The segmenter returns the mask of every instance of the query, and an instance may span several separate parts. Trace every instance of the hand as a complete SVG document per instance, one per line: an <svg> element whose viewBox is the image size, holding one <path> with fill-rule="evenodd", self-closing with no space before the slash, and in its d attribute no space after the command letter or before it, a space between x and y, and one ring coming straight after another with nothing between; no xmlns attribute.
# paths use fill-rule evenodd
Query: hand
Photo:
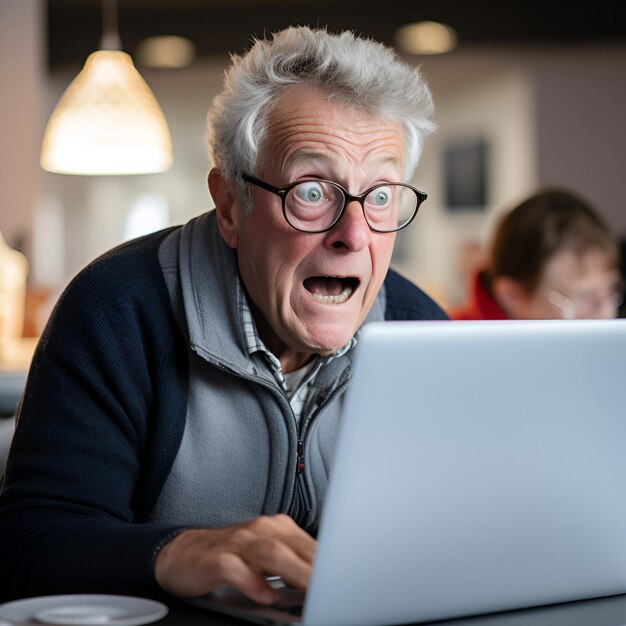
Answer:
<svg viewBox="0 0 626 626"><path fill-rule="evenodd" d="M259 517L236 525L215 529L195 529L183 531L160 550L155 561L155 575L157 582L165 591L181 597L201 596L224 584L231 585L255 601L264 604L271 604L277 601L276 592L265 579L266 574L281 576L289 585L305 591L307 586L316 545L316 541L288 516L281 515Z"/></svg>

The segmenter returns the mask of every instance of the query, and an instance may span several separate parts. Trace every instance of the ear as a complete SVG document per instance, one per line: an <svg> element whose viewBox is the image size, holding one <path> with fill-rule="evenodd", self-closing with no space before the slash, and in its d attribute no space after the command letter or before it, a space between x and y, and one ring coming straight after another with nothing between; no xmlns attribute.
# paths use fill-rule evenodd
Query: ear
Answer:
<svg viewBox="0 0 626 626"><path fill-rule="evenodd" d="M238 244L239 214L238 204L232 183L224 178L221 173L217 168L213 168L209 173L208 178L208 184L209 190L215 204L216 210L218 230L224 240L231 248L236 249Z"/></svg>
<svg viewBox="0 0 626 626"><path fill-rule="evenodd" d="M508 277L500 276L492 279L491 288L494 297L499 306L503 309L508 316L513 319L524 319L528 317L529 301L529 297L523 285L516 281Z"/></svg>

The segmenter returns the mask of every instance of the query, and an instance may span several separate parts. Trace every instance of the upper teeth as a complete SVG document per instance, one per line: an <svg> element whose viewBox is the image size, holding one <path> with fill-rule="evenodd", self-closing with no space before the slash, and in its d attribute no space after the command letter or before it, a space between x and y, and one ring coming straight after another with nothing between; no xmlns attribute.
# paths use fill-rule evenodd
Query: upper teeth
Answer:
<svg viewBox="0 0 626 626"><path fill-rule="evenodd" d="M353 291L353 288L347 284L339 295L325 295L314 293L312 294L314 298L323 303L338 304L345 302L349 298Z"/></svg>

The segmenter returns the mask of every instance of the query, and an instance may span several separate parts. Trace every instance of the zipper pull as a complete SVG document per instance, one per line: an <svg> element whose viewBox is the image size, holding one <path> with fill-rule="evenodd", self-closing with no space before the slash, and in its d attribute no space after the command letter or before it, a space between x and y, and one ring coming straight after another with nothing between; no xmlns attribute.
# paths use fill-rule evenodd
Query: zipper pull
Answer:
<svg viewBox="0 0 626 626"><path fill-rule="evenodd" d="M303 445L303 440L298 440L297 445L297 464L296 471L297 475L303 474L304 468Z"/></svg>
<svg viewBox="0 0 626 626"><path fill-rule="evenodd" d="M304 469L303 442L302 440L298 440L297 445L297 465L296 470L297 484L304 509L308 513L310 513L312 509L305 482L305 478L303 474Z"/></svg>

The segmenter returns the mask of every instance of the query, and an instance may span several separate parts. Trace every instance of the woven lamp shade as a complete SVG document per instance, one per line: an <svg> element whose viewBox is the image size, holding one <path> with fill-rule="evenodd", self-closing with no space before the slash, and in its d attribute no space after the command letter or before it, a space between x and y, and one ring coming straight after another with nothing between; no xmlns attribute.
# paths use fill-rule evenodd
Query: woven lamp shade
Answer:
<svg viewBox="0 0 626 626"><path fill-rule="evenodd" d="M162 111L150 88L135 68L131 56L119 50L99 50L89 55L82 70L67 88L49 119L43 138L40 162L43 169L53 172L69 174L137 174L163 172L172 166L172 147L170 133Z"/></svg>

